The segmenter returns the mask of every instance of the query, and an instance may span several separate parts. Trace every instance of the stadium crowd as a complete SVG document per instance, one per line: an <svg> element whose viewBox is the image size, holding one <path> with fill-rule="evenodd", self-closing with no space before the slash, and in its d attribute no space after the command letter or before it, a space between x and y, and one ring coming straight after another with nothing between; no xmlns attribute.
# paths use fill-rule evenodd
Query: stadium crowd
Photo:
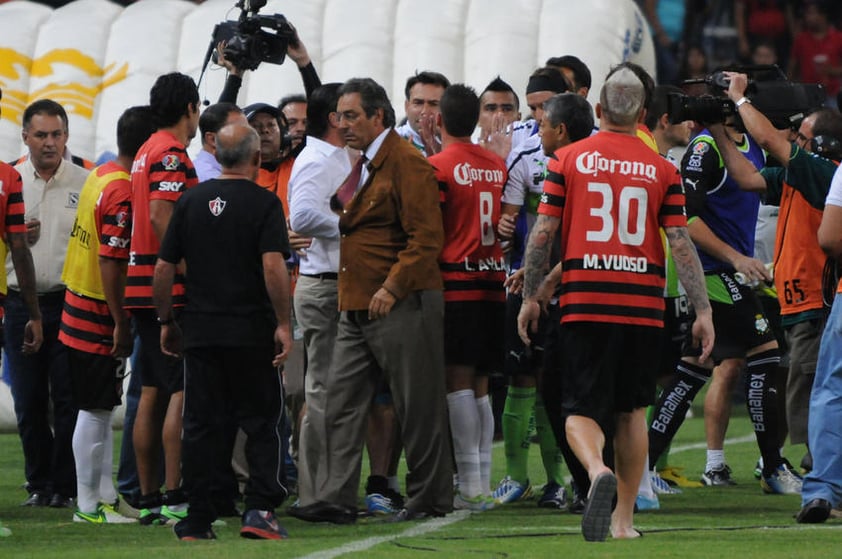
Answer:
<svg viewBox="0 0 842 559"><path fill-rule="evenodd" d="M797 522L822 523L842 506L842 451L839 447L842 304L837 260L842 252L842 116L839 112L842 36L829 22L839 17L818 1L734 1L732 54L756 64L784 63L792 81L824 86L811 107L794 106L784 128L756 105L754 84L769 67L739 66L709 37L714 14L698 23L698 1L645 1L658 51L658 81L633 62L613 66L593 107L586 99L592 82L587 62L569 54L551 58L529 76L524 100L498 76L479 93L430 69L407 78L402 123L383 87L368 77L322 84L300 37L290 41L288 55L301 71L305 94L238 107L243 72L218 47L218 62L230 72L218 102L203 109L193 79L177 72L157 77L146 106L127 108L116 124L118 154L95 164L71 154L66 109L50 99L35 100L24 111L22 136L29 152L12 164L0 163L0 209L5 245L4 344L25 464L26 506L68 508L79 523L171 524L181 540L212 539L218 517L241 517L243 538L287 538L276 511L292 495L287 514L305 521L351 524L361 515L380 515L396 522L449 514L456 508L480 512L538 495L537 506L582 515L582 534L588 542L639 537L632 515L661 506L659 496L689 487L734 485L723 447L734 393L739 382L758 445L757 479L764 493L803 495ZM703 386L707 457L697 482L669 463L669 444ZM117 486L113 480L111 415L121 401L128 359L131 372ZM729 109L676 119L676 101L702 87ZM304 341L303 397L284 394L293 369L283 370L297 329ZM530 441L538 439L546 482L533 488L526 466ZM503 432L506 477L491 480L491 449L496 430ZM780 452L787 438L808 448L796 469ZM711 75L698 55L729 64L713 79L681 82ZM363 448L371 464L363 504L358 499ZM203 147L192 161L186 150L192 139ZM408 469L403 485L397 475L402 454Z"/></svg>

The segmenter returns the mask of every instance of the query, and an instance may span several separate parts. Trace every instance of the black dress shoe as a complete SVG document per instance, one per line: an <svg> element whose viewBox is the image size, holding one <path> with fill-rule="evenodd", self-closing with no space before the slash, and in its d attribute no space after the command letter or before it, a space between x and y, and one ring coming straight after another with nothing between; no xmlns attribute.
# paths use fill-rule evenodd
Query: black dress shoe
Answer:
<svg viewBox="0 0 842 559"><path fill-rule="evenodd" d="M394 523L426 519L434 515L432 515L426 512L404 508L386 518L388 523Z"/></svg>
<svg viewBox="0 0 842 559"><path fill-rule="evenodd" d="M822 523L826 521L830 515L832 507L831 503L826 500L817 498L812 500L802 507L802 508L796 516L796 521L799 523Z"/></svg>
<svg viewBox="0 0 842 559"><path fill-rule="evenodd" d="M50 502L50 495L40 492L36 491L31 493L30 493L29 497L23 502L22 501L21 506L44 507L48 506Z"/></svg>
<svg viewBox="0 0 842 559"><path fill-rule="evenodd" d="M351 524L356 522L357 516L356 510L342 505L324 502L318 502L305 506L289 507L287 510L288 514L300 520L310 522L326 522L336 524Z"/></svg>
<svg viewBox="0 0 842 559"><path fill-rule="evenodd" d="M71 497L65 497L57 493L54 493L49 502L49 507L54 508L75 508L75 499Z"/></svg>

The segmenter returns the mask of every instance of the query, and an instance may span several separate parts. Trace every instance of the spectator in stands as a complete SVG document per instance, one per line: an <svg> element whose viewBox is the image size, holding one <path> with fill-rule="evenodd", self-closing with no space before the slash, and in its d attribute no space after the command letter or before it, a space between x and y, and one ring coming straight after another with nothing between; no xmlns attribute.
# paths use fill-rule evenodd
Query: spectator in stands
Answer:
<svg viewBox="0 0 842 559"><path fill-rule="evenodd" d="M741 59L750 60L757 44L764 43L769 44L777 59L781 60L785 68L792 40L795 33L795 17L792 0L734 0L734 22L738 35L739 54Z"/></svg>
<svg viewBox="0 0 842 559"><path fill-rule="evenodd" d="M808 83L818 83L823 86L828 97L827 102L828 106L836 107L836 96L840 91L840 76L842 76L842 33L830 24L828 8L824 1L816 0L806 0L804 4L804 29L795 36L787 73L790 79Z"/></svg>

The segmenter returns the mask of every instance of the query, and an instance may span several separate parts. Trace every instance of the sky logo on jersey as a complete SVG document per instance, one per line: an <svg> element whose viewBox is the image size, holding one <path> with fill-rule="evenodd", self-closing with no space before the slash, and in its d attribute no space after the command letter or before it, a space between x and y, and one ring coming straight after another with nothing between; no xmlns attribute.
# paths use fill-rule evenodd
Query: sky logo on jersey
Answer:
<svg viewBox="0 0 842 559"><path fill-rule="evenodd" d="M173 171L177 170L180 164L178 156L171 154L166 154L162 160L162 164L165 170L169 171Z"/></svg>
<svg viewBox="0 0 842 559"><path fill-rule="evenodd" d="M214 216L218 217L224 210L227 202L223 200L219 197L218 197L208 202L210 211Z"/></svg>
<svg viewBox="0 0 842 559"><path fill-rule="evenodd" d="M158 190L165 192L177 192L181 191L183 184L182 182L174 181L161 181L159 184Z"/></svg>
<svg viewBox="0 0 842 559"><path fill-rule="evenodd" d="M473 181L483 181L491 183L502 188L502 184L504 180L504 172L499 169L480 169L472 167L469 163L462 163L455 166L453 172L454 181L458 184L464 186L471 186Z"/></svg>
<svg viewBox="0 0 842 559"><path fill-rule="evenodd" d="M646 164L638 161L634 161L611 159L606 158L598 151L587 151L582 153L577 157L576 162L577 171L583 174L588 175L597 176L599 172L631 176L644 177L651 180L657 180L657 171L655 166L651 164Z"/></svg>

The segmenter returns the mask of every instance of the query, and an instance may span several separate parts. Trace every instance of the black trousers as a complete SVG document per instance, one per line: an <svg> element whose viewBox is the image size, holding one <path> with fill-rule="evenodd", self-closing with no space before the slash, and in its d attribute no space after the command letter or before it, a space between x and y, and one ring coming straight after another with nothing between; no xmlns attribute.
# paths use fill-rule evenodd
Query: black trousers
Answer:
<svg viewBox="0 0 842 559"><path fill-rule="evenodd" d="M185 350L185 379L182 465L184 485L189 495L189 523L205 528L218 516L210 498L213 481L217 474L230 464L232 450L225 434L233 418L248 436L245 449L250 475L244 494L245 508L272 511L283 502L287 494L281 438L284 430L283 391L280 371L271 364L274 351L272 347L210 347Z"/></svg>

